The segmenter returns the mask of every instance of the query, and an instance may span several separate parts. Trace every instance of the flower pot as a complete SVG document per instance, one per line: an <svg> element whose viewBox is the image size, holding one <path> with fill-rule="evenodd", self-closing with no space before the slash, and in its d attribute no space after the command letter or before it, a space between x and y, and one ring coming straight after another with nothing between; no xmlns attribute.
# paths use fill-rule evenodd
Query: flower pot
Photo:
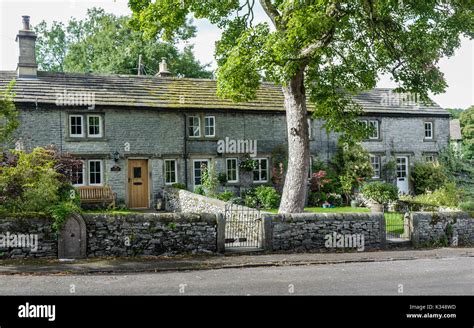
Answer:
<svg viewBox="0 0 474 328"><path fill-rule="evenodd" d="M383 204L376 203L372 203L371 205L371 209L372 213L383 213Z"/></svg>

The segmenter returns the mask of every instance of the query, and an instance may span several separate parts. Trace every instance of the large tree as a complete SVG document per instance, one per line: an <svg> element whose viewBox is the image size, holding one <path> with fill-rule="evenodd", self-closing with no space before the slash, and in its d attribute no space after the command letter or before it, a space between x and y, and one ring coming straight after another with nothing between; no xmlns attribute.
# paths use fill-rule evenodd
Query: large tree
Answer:
<svg viewBox="0 0 474 328"><path fill-rule="evenodd" d="M20 123L18 118L19 114L14 103L14 99L15 95L13 89L16 81L12 81L2 89L0 89L0 151L3 151L3 145L11 141L12 136L15 130L16 130Z"/></svg>
<svg viewBox="0 0 474 328"><path fill-rule="evenodd" d="M35 28L38 35L37 46L37 58L40 69L55 72L109 73L120 74L137 74L139 56L142 56L142 74L155 74L159 69L159 64L162 58L167 59L171 73L177 76L200 78L211 78L213 73L207 70L209 64L203 65L195 58L192 45L186 46L183 51L179 51L175 45L176 39L187 40L195 34L195 28L187 22L180 31L178 38L163 43L159 38L143 38L143 32L132 30L129 26L129 16L118 17L112 14L105 13L103 9L93 8L88 10L87 18L79 21L73 18L68 22L67 26L60 22L53 22L50 27L45 21L40 22Z"/></svg>
<svg viewBox="0 0 474 328"><path fill-rule="evenodd" d="M350 95L375 87L381 73L390 74L398 84L400 91L416 93L420 99L427 100L428 92L439 93L444 91L446 84L437 64L441 57L453 55L455 50L460 44L460 35L474 36L474 12L472 0L293 0L259 0L259 4L268 17L270 23L253 24L256 2L252 0L241 1L237 0L129 0L129 6L133 12L133 26L142 30L151 38L157 35L170 40L186 23L188 16L192 15L196 18L206 18L224 31L216 46L218 94L236 101L246 101L255 98L257 89L264 79L282 86L287 119L288 150L289 163L279 212L299 212L303 210L309 158L307 114L307 96L315 107L315 114L325 120L326 127L341 133L343 138L354 141L362 136L361 129L355 118L360 108L351 101Z"/></svg>
<svg viewBox="0 0 474 328"><path fill-rule="evenodd" d="M463 156L468 160L474 161L474 106L471 107L463 111L460 115L460 120L462 135L463 140L462 141L463 146L462 147Z"/></svg>

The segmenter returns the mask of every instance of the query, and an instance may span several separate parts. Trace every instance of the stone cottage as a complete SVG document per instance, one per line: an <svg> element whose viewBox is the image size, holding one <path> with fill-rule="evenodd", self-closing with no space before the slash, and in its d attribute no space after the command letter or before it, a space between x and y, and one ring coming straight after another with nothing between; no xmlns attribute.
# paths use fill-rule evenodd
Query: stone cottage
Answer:
<svg viewBox="0 0 474 328"><path fill-rule="evenodd" d="M216 170L227 177L226 188L238 188L246 177L238 166L245 153L254 153L258 167L250 173L250 183L255 185L270 183L274 155L287 147L286 124L282 92L278 86L264 83L260 89L256 100L245 103L236 103L218 98L216 94L216 82L212 80L176 78L168 76L165 62L161 66L161 73L156 76L133 76L38 72L35 56L35 33L30 30L28 18L24 16L24 26L17 36L20 52L17 71L0 71L0 88L15 78L16 107L20 110L21 126L17 132L16 147L25 150L53 144L63 152L72 153L83 160L83 166L74 173L76 185L95 187L108 186L131 208L149 208L155 204L165 186L177 183L185 184L191 190L201 184L202 164L214 165ZM434 161L438 152L449 144L449 113L436 104L428 106L409 101L388 89L375 89L354 97L365 109L360 119L374 128L372 136L362 144L370 152L375 174L374 179L380 179L383 164L390 160L396 161L397 185L402 192L410 192L409 178L411 167L416 160ZM323 121L308 117L310 124L310 145L312 157L327 161L335 153L337 146L337 135L322 128Z"/></svg>

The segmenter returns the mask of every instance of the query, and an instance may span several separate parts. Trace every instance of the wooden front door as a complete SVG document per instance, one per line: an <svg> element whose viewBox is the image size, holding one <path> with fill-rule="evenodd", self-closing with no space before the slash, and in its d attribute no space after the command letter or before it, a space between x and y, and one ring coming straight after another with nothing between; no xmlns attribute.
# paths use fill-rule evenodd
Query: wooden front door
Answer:
<svg viewBox="0 0 474 328"><path fill-rule="evenodd" d="M128 160L128 174L129 196L129 208L149 208L148 178L148 160Z"/></svg>

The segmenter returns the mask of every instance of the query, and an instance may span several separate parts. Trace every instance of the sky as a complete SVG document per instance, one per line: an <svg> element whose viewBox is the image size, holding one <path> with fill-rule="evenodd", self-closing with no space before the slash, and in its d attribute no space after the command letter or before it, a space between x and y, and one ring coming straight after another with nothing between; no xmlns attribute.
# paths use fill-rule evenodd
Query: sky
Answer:
<svg viewBox="0 0 474 328"><path fill-rule="evenodd" d="M33 26L43 20L49 23L53 21L61 21L66 23L71 16L77 19L85 19L87 8L95 7L102 7L105 11L119 15L128 15L132 13L127 5L127 0L11 0L0 0L0 70L15 70L18 58L18 46L15 41L16 34L21 27L21 15L31 15L30 24ZM474 40L463 39L461 46L451 58L444 58L440 61L439 65L448 83L448 87L445 93L437 95L432 95L432 99L445 108L467 108L474 104ZM215 41L220 39L221 31L206 20L196 20L195 24L198 29L196 37L187 42L194 44L195 56L203 63L211 63L211 67L215 69L216 65L213 57ZM268 20L260 7L256 5L255 23ZM379 82L378 87L397 87L388 77L382 77ZM184 47L184 43L179 46Z"/></svg>

